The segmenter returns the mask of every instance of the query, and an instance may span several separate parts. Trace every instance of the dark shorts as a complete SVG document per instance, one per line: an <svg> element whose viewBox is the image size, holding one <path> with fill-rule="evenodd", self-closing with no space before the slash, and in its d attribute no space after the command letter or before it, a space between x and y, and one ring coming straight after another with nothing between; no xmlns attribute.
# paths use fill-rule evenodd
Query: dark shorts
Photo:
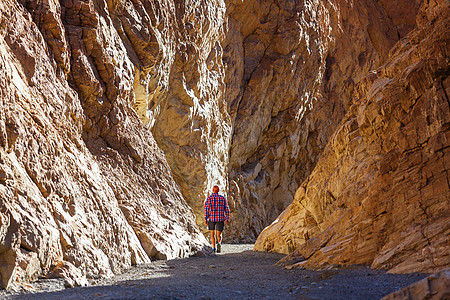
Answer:
<svg viewBox="0 0 450 300"><path fill-rule="evenodd" d="M211 230L216 230L222 232L224 228L224 221L216 222L208 221L208 229Z"/></svg>

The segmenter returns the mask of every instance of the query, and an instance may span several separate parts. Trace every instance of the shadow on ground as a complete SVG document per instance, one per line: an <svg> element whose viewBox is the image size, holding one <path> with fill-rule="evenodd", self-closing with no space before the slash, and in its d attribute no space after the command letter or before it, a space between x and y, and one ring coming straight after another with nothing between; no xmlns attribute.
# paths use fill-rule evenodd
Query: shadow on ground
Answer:
<svg viewBox="0 0 450 300"><path fill-rule="evenodd" d="M223 245L223 253L210 257L196 257L166 261L158 261L151 264L141 265L131 268L125 273L110 279L98 281L95 286L67 289L61 291L12 296L11 299L265 299L377 299L406 286L427 276L427 274L388 274L380 270L373 270L364 266L357 266L344 270L334 270L314 271L293 269L289 270L273 265L284 255L271 253L253 252L250 245Z"/></svg>

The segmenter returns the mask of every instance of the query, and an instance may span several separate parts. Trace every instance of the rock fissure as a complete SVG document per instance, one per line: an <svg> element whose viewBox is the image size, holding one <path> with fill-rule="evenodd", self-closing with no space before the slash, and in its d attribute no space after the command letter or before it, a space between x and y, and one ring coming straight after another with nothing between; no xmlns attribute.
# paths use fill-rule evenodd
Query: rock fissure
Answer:
<svg viewBox="0 0 450 300"><path fill-rule="evenodd" d="M421 228L421 233L423 237L427 242L428 247L427 249L423 249L427 252L426 257L427 255L430 262L431 268L431 269L434 273L438 269L435 263L434 257L434 254L431 249L433 248L432 244L430 240L426 235L422 226Z"/></svg>
<svg viewBox="0 0 450 300"><path fill-rule="evenodd" d="M427 220L429 220L431 217L427 212L426 210L427 208L423 206L422 202L419 200L418 202L421 209L425 215Z"/></svg>

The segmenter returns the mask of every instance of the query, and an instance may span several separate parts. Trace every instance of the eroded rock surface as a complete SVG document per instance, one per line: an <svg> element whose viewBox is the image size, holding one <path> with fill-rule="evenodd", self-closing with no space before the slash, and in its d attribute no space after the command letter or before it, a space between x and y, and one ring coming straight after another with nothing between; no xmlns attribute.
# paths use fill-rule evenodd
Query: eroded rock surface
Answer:
<svg viewBox="0 0 450 300"><path fill-rule="evenodd" d="M197 253L207 244L196 225L193 211L185 202L172 176L164 155L133 109L136 66L133 62L133 48L114 26L115 15L122 2L84 1L7 1L0 2L0 241L0 261L1 287L8 287L18 281L32 280L45 275L67 277L68 285L86 284L86 278L110 276L134 264L148 262L155 258L183 257ZM139 9L139 3L135 3L135 12Z"/></svg>
<svg viewBox="0 0 450 300"><path fill-rule="evenodd" d="M427 299L446 299L450 298L450 269L445 269L417 282L406 287L401 290L390 294L382 298L382 300L394 300L399 299L404 300Z"/></svg>
<svg viewBox="0 0 450 300"><path fill-rule="evenodd" d="M139 100L135 105L142 119L153 133L159 145L164 151L182 193L197 214L198 222L202 223L202 204L213 184L218 184L229 197L233 221L227 232L226 239L237 241L251 241L290 204L299 185L311 173L324 146L349 107L355 84L370 70L378 67L386 57L392 45L413 26L418 3L404 3L403 11L396 11L387 3L368 0L355 2L339 1L204 1L181 1L169 6L155 5L145 11L152 32L146 39L155 41L159 55L151 54L157 59L144 61L139 84ZM141 36L146 26L134 26L135 30L126 33L132 42ZM145 42L141 47L134 47L138 57L149 57ZM165 23L159 20L158 16L175 22Z"/></svg>
<svg viewBox="0 0 450 300"><path fill-rule="evenodd" d="M313 172L297 191L294 202L258 238L255 249L260 250L292 253L290 257L301 257L307 260L295 263L297 267L319 268L332 264L368 264L375 268L384 268L396 273L419 271L432 273L447 267L450 262L449 244L450 226L450 192L449 177L450 113L449 47L449 1L432 1L423 5L417 19L419 28L410 33L393 47L385 64L376 71L369 73L356 88L355 101L331 138Z"/></svg>
<svg viewBox="0 0 450 300"><path fill-rule="evenodd" d="M233 219L224 237L229 241L251 241L295 199L289 209L261 237L258 248L289 253L306 242L303 255L312 263L367 263L401 272L412 270L431 271L449 263L442 236L448 236L445 201L448 197L448 165L445 159L448 148L447 35L438 36L437 31L449 32L441 13L446 2L430 1L419 16L420 29L398 43L413 28L420 1L354 1L184 0L6 0L0 3L0 269L2 286L34 279L41 275L68 276L67 285L82 285L90 278L115 274L127 266L155 259L185 256L198 252L207 243L194 221L202 224L203 202L213 184L218 184L229 199ZM323 248L329 242L337 247Z"/></svg>
<svg viewBox="0 0 450 300"><path fill-rule="evenodd" d="M346 112L355 85L367 71L378 66L397 39L396 28L375 1L359 1L352 3L345 1L254 1L230 5L230 39L224 45L229 57L240 57L236 53L243 52L243 59L234 64L229 64L227 72L238 71L241 76L236 84L227 84L227 95L235 93L234 98L230 98L231 110L234 117L234 128L230 152L229 175L230 195L235 221L232 225L231 234L238 239L253 239L290 204L298 187L313 169L319 156L335 128Z"/></svg>

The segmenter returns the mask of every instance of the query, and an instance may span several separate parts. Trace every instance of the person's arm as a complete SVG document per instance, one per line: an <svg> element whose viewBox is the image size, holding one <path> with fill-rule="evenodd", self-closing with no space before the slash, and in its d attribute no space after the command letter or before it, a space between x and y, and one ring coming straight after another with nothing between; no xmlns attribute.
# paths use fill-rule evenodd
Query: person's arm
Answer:
<svg viewBox="0 0 450 300"><path fill-rule="evenodd" d="M228 224L230 217L230 212L228 204L226 199L224 196L224 208L225 216L225 220Z"/></svg>
<svg viewBox="0 0 450 300"><path fill-rule="evenodd" d="M205 219L205 223L206 225L209 217L209 197L208 197L205 202L204 213Z"/></svg>

